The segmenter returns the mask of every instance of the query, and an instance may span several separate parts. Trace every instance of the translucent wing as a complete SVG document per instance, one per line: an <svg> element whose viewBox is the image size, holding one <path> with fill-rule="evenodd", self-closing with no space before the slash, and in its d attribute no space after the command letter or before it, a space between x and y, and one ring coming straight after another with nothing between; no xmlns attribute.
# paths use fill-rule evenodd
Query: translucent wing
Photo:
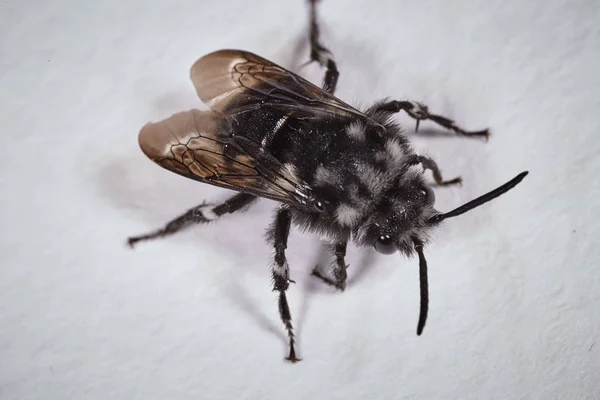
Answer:
<svg viewBox="0 0 600 400"><path fill-rule="evenodd" d="M232 115L262 107L278 108L287 111L295 111L295 117L316 118L329 114L359 117L369 119L364 114L301 77L267 60L249 52L238 50L220 50L204 56L195 62L190 71L191 79L201 100L216 112Z"/></svg>
<svg viewBox="0 0 600 400"><path fill-rule="evenodd" d="M222 118L210 111L190 110L175 114L168 118L159 122L146 124L139 133L139 144L145 154L152 160L166 169L191 179L230 189L248 193L286 203L310 205L313 197L309 187L297 178L293 172L267 153L262 151L259 146L242 137L229 135L220 131Z"/></svg>

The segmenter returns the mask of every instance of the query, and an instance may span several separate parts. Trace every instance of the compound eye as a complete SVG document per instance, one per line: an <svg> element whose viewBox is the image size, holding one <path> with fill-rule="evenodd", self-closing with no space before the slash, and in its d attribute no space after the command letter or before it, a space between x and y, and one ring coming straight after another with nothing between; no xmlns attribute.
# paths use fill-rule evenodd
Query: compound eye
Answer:
<svg viewBox="0 0 600 400"><path fill-rule="evenodd" d="M428 186L424 186L423 188L419 189L421 198L425 200L428 204L432 205L434 204L436 199L434 191Z"/></svg>
<svg viewBox="0 0 600 400"><path fill-rule="evenodd" d="M392 238L389 235L385 234L384 235L380 235L377 241L374 246L377 252L388 255L397 252L397 247Z"/></svg>
<svg viewBox="0 0 600 400"><path fill-rule="evenodd" d="M313 203L313 206L314 208L317 212L322 213L325 211L325 203L319 200L315 200Z"/></svg>

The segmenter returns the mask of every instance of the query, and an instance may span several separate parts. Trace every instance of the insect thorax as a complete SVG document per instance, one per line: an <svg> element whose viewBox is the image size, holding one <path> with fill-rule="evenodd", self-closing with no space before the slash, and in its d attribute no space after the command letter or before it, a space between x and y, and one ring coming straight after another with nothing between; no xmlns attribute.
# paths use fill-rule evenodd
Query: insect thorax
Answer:
<svg viewBox="0 0 600 400"><path fill-rule="evenodd" d="M260 109L236 118L233 130L257 143L261 143L265 150L281 162L285 168L310 186L325 206L325 212L311 211L292 207L295 223L301 227L334 240L349 237L352 233L360 237L360 229L375 212L384 208L388 218L394 218L394 209L401 211L406 207L398 191L407 185L422 183L420 170L410 170L410 161L414 153L397 125L386 120L376 121L385 126L385 131L374 124L354 118L313 118L302 119L272 110Z"/></svg>

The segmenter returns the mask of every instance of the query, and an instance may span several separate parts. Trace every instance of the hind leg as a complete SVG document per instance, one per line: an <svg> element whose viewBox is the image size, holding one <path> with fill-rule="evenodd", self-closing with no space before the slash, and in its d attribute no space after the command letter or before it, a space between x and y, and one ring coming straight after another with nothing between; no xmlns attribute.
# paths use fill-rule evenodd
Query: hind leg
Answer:
<svg viewBox="0 0 600 400"><path fill-rule="evenodd" d="M244 193L239 193L220 204L216 205L202 204L189 210L184 214L167 223L165 227L150 233L138 236L128 238L128 245L133 248L137 242L168 236L180 231L192 225L202 223L207 223L215 220L224 214L233 213L249 205L256 200L255 196Z"/></svg>

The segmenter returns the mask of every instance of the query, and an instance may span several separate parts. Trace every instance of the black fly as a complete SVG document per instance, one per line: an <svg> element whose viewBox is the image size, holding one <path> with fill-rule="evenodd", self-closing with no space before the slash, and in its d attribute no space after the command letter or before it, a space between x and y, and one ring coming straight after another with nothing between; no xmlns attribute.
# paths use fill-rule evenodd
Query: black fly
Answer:
<svg viewBox="0 0 600 400"><path fill-rule="evenodd" d="M285 253L289 231L292 224L327 238L335 250L330 274L323 274L317 267L313 271L314 276L341 290L345 289L347 275L345 257L348 240L359 246L373 247L381 254L403 253L408 256L418 255L421 287L421 305L417 334L421 334L425 325L428 308L427 264L423 253L430 231L444 220L462 214L499 196L516 186L528 174L524 171L504 185L450 212L442 213L434 209L434 193L424 178L424 171L430 170L436 183L441 186L461 183L461 178L445 180L433 159L415 154L399 125L392 120L393 114L404 111L417 122L430 120L462 136L488 138L489 130L467 131L457 126L451 119L431 113L425 105L411 101L380 101L362 112L333 96L339 73L330 51L320 43L314 0L310 0L310 58L327 69L322 88L275 64L249 52L237 50L220 50L202 57L191 67L191 79L201 100L210 107L210 111L190 110L176 114L165 120L143 126L138 137L143 153L162 167L189 178L239 192L221 204L203 204L190 210L158 231L129 239L130 246L140 241L169 235L193 224L211 222L223 215L241 210L259 198L268 198L281 203L266 237L275 250L272 274L274 291L279 292L279 312L289 337L289 361L297 362L292 320L285 293L291 281Z"/></svg>

